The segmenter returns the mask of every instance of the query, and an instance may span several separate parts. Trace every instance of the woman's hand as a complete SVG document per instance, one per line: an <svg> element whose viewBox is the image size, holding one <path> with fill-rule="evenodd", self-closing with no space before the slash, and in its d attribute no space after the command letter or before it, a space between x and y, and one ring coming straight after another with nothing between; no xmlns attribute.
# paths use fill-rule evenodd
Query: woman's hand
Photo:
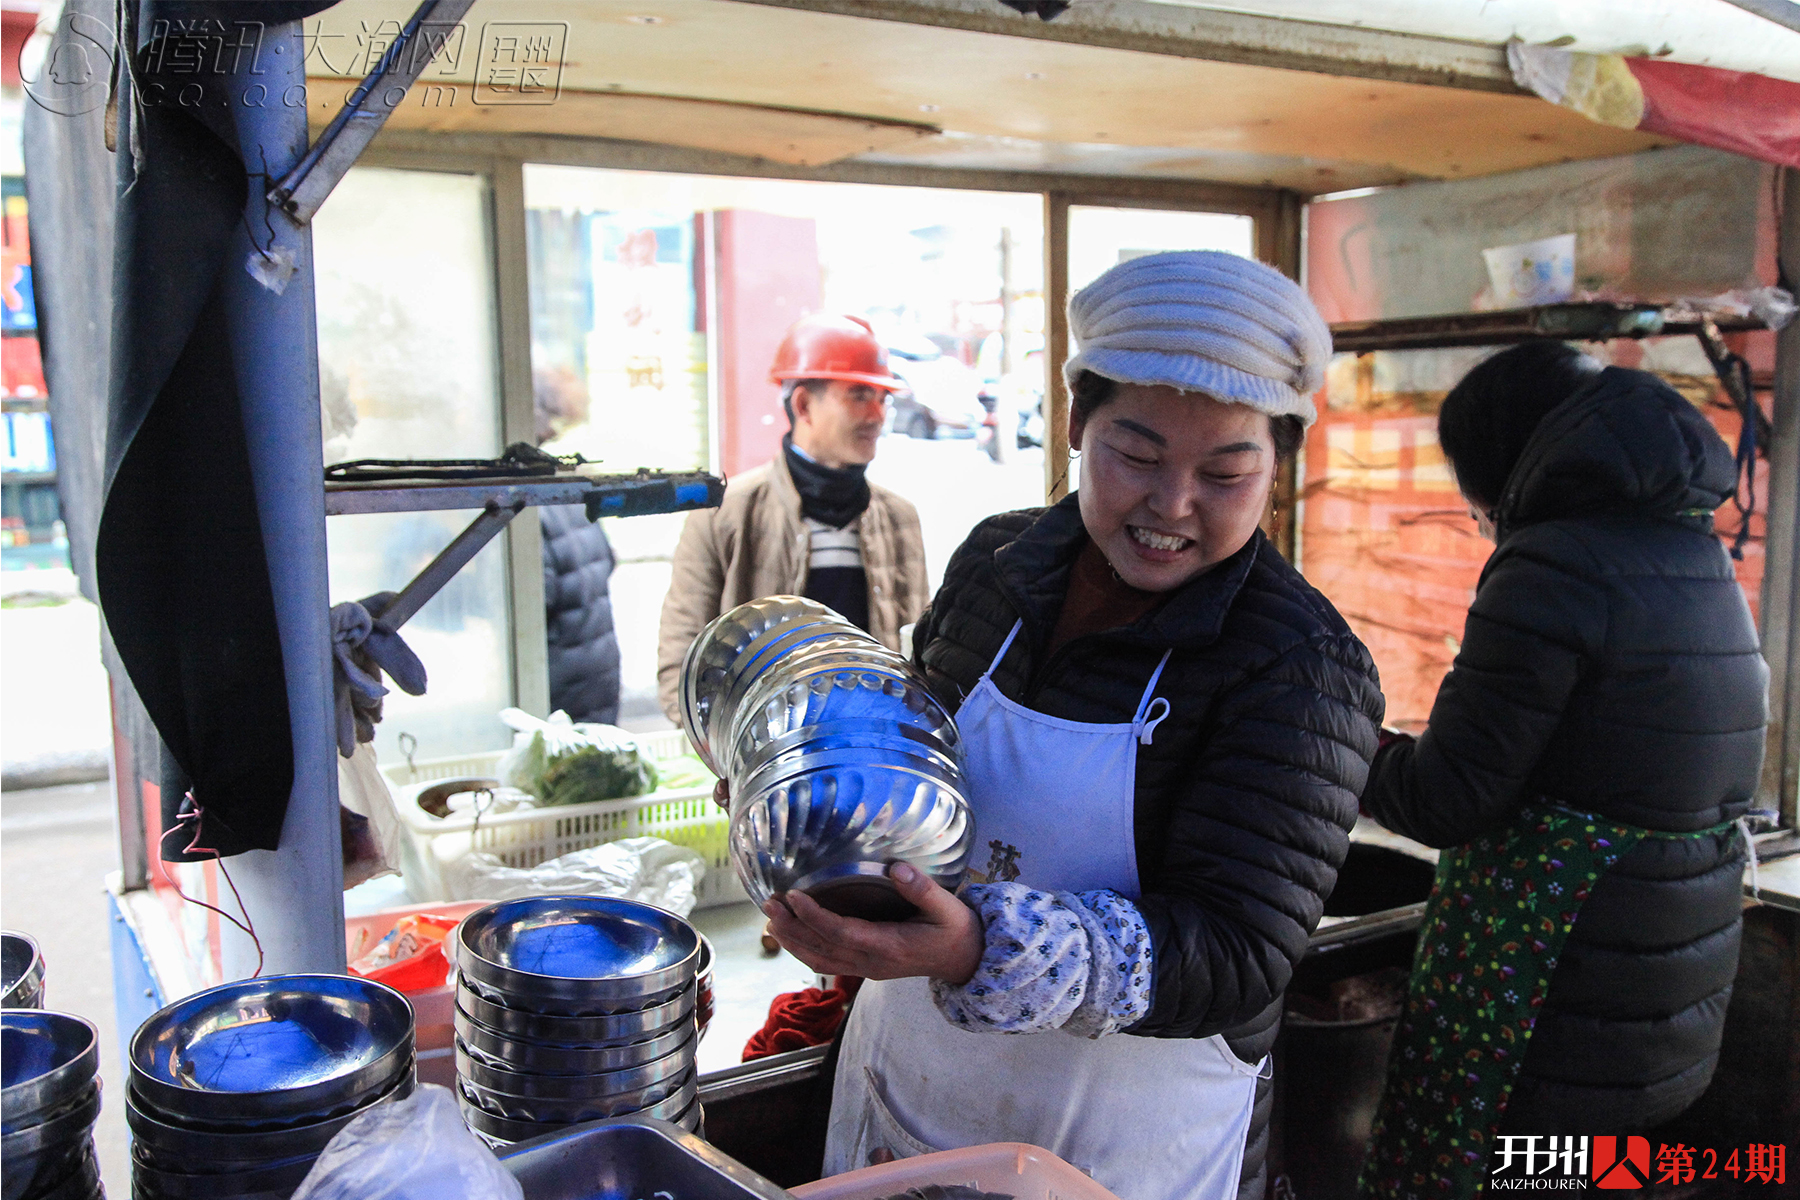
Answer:
<svg viewBox="0 0 1800 1200"><path fill-rule="evenodd" d="M833 914L803 893L791 892L771 899L762 909L770 919L769 929L788 951L822 975L853 975L876 980L926 976L958 985L968 982L979 965L986 944L979 916L958 898L906 863L895 863L887 872L901 895L920 910L905 922L872 922Z"/></svg>

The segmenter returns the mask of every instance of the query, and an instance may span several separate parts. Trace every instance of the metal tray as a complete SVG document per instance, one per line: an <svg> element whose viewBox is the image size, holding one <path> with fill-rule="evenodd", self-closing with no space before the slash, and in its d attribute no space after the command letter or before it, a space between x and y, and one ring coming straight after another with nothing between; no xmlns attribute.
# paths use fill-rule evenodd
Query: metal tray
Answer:
<svg viewBox="0 0 1800 1200"><path fill-rule="evenodd" d="M791 1200L790 1194L717 1150L696 1135L665 1120L642 1114L572 1127L538 1136L499 1152L500 1162L520 1181L526 1200L609 1200L616 1197L649 1197L659 1192L689 1200Z"/></svg>

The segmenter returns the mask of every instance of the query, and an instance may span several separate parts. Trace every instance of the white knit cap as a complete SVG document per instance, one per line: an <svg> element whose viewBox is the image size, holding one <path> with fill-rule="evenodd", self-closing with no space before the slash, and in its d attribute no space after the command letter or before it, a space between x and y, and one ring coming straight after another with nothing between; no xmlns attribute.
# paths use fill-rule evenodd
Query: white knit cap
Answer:
<svg viewBox="0 0 1800 1200"><path fill-rule="evenodd" d="M1275 269L1244 257L1220 251L1183 251L1148 255L1120 262L1069 300L1069 325L1078 350L1064 365L1065 378L1071 387L1083 369L1122 383L1171 386L1185 392L1197 392L1275 416L1297 415L1309 426L1318 416L1312 398L1323 382L1332 347L1328 327L1303 289Z"/></svg>

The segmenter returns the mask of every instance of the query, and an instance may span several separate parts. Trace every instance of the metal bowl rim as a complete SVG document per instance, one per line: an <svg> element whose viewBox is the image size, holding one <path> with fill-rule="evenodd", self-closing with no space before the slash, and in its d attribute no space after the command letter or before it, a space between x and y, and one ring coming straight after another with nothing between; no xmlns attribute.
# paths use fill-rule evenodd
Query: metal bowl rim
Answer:
<svg viewBox="0 0 1800 1200"><path fill-rule="evenodd" d="M43 1009L7 1009L0 1017L0 1024L66 1026L68 1031L86 1030L85 1044L73 1055L44 1073L0 1090L0 1119L9 1123L29 1117L32 1113L58 1107L75 1099L86 1082L98 1075L98 1030L95 1024L80 1016Z"/></svg>
<svg viewBox="0 0 1800 1200"><path fill-rule="evenodd" d="M246 1105L264 1110L253 1120L258 1123L294 1119L357 1102L370 1093L383 1093L415 1057L415 1014L403 993L385 984L358 976L297 973L234 981L201 991L167 1006L141 1024L129 1040L127 1076L157 1111L240 1124ZM305 994L302 981L330 981L336 989L349 985L367 991L369 1004L389 1006L396 1017L404 1015L401 1034L383 1053L350 1072L301 1087L232 1092L183 1087L152 1075L142 1067L144 1045L170 1025L236 995L254 992L257 985L283 984Z"/></svg>
<svg viewBox="0 0 1800 1200"><path fill-rule="evenodd" d="M698 951L698 933L683 918L655 906L620 898L572 894L557 894L502 900L467 915L457 927L454 950L457 968L504 994L577 999L627 999L675 990L690 981ZM685 930L694 937L695 946L674 963L636 974L600 977L572 977L544 975L506 966L484 957L470 945L471 931L485 929L506 907L521 905L547 905L556 902L603 910L628 905L633 910L654 915L664 923L672 922L676 933Z"/></svg>
<svg viewBox="0 0 1800 1200"><path fill-rule="evenodd" d="M698 1007L697 988L685 988L672 1000L633 1012L590 1016L570 1016L538 1013L515 1009L493 1000L470 987L459 977L454 1003L478 1024L499 1034L531 1040L554 1042L559 1039L532 1032L537 1023L564 1023L580 1026L590 1023L601 1023L598 1030L564 1029L562 1034L574 1040L572 1044L590 1040L608 1042L617 1041L622 1037L649 1036L672 1027ZM609 1024L625 1028L625 1034L599 1032Z"/></svg>
<svg viewBox="0 0 1800 1200"><path fill-rule="evenodd" d="M592 1099L598 1100L649 1088L694 1067L697 1033L695 1029L676 1049L657 1059L620 1068L568 1075L553 1075L495 1065L476 1055L459 1033L453 1039L458 1077L494 1093L529 1100L570 1101ZM596 1083L609 1077L635 1075L665 1063L672 1065L651 1078L628 1087L600 1089Z"/></svg>

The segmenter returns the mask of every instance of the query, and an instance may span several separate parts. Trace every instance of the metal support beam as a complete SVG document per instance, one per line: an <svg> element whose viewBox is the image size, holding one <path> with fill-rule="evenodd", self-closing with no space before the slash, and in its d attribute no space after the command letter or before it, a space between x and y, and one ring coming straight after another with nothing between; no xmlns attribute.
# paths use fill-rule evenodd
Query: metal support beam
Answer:
<svg viewBox="0 0 1800 1200"><path fill-rule="evenodd" d="M1760 596L1763 651L1770 669L1770 723L1766 745L1761 800L1782 812L1783 825L1791 830L1800 824L1797 802L1800 797L1800 511L1800 343L1800 320L1783 329L1777 339L1772 435L1768 448L1769 480L1766 515L1765 570ZM1790 168L1782 171L1782 205L1778 217L1778 253L1781 279L1791 288L1800 278L1800 170Z"/></svg>
<svg viewBox="0 0 1800 1200"><path fill-rule="evenodd" d="M398 106L417 77L456 33L458 24L475 0L424 0L374 69L356 89L310 151L267 193L267 200L298 224L307 224Z"/></svg>
<svg viewBox="0 0 1800 1200"><path fill-rule="evenodd" d="M1476 42L1262 16L1141 0L1081 0L1049 22L1018 13L992 0L740 0L774 7L1189 58L1367 79L1440 86L1521 95L1507 65L1504 47ZM1745 7L1760 0L1742 0Z"/></svg>
<svg viewBox="0 0 1800 1200"><path fill-rule="evenodd" d="M323 460L310 228L295 225L253 188L223 272L237 380L280 640L292 732L294 780L277 851L251 851L226 862L242 898L244 913L260 939L263 972L342 972L346 964L325 516L319 469ZM289 171L307 152L307 130L303 108L235 106L230 110L247 161L268 164L271 174ZM277 96L304 86L304 42L299 21L271 27L257 82ZM221 947L226 978L240 978L254 973L260 958L245 936L226 926ZM257 256L292 263L293 272L279 292L252 277L245 264Z"/></svg>
<svg viewBox="0 0 1800 1200"><path fill-rule="evenodd" d="M374 619L387 632L395 632L413 616L526 507L524 500L516 500L507 506L490 504L428 564L396 596Z"/></svg>
<svg viewBox="0 0 1800 1200"><path fill-rule="evenodd" d="M1724 0L1729 4L1762 17L1773 23L1800 33L1800 4L1792 0Z"/></svg>
<svg viewBox="0 0 1800 1200"><path fill-rule="evenodd" d="M1055 504L1069 493L1069 435L1070 395L1062 372L1068 356L1069 332L1067 313L1069 282L1069 198L1066 193L1054 191L1045 193L1044 235L1047 372L1045 399L1044 458L1046 503Z"/></svg>

